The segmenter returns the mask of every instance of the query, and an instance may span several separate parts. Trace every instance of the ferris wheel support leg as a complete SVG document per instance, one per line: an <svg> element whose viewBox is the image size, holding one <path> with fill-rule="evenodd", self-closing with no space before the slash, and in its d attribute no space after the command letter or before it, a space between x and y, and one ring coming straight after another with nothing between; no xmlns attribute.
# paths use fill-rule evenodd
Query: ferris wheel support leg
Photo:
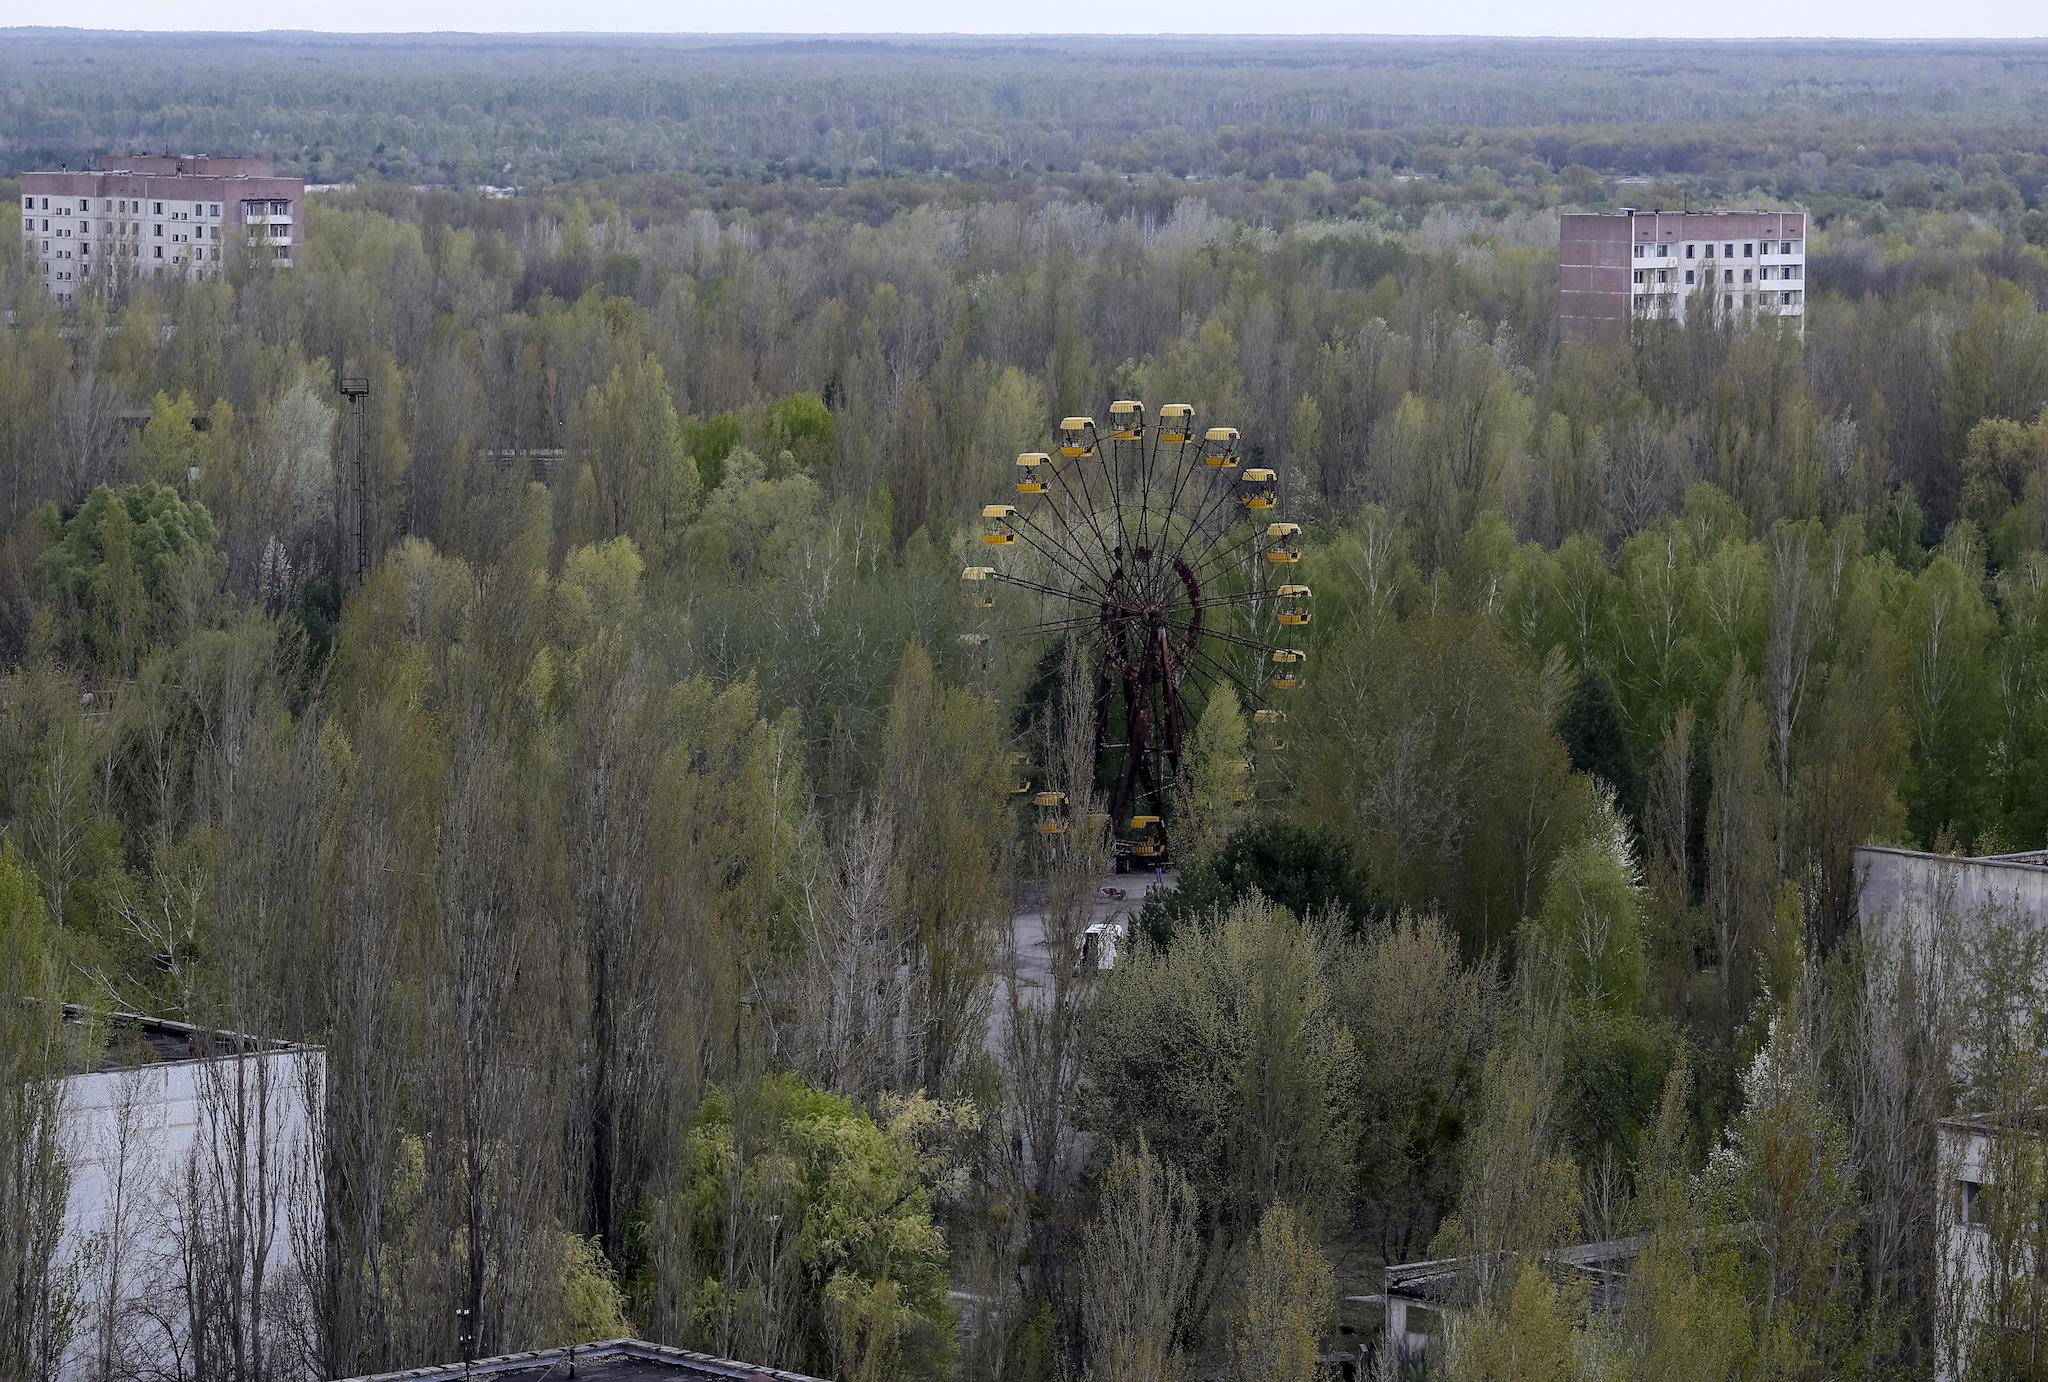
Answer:
<svg viewBox="0 0 2048 1382"><path fill-rule="evenodd" d="M1123 684L1126 713L1125 756L1111 808L1113 822L1123 822L1129 819L1136 796L1143 764L1147 755L1149 734L1148 700L1141 673L1139 678L1126 678Z"/></svg>
<svg viewBox="0 0 2048 1382"><path fill-rule="evenodd" d="M1166 721L1167 738L1166 747L1169 765L1172 775L1177 778L1180 772L1183 746L1183 727L1178 688L1169 672L1170 662L1167 627L1163 626L1155 631L1154 656L1160 678Z"/></svg>

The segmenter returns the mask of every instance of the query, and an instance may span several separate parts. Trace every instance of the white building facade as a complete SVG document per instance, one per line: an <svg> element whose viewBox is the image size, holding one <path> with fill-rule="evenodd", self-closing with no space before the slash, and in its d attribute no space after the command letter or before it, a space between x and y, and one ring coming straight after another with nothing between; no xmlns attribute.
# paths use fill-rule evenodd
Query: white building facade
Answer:
<svg viewBox="0 0 2048 1382"><path fill-rule="evenodd" d="M184 1358L187 1373L204 1372L207 1338L238 1337L283 1345L304 1295L301 1245L317 1242L320 1224L312 1163L323 1052L127 1015L95 1020L78 1015L81 1022L105 1023L106 1055L97 1069L62 1081L59 1116L70 1183L55 1272L69 1298L70 1329L60 1379L153 1376L164 1358Z"/></svg>

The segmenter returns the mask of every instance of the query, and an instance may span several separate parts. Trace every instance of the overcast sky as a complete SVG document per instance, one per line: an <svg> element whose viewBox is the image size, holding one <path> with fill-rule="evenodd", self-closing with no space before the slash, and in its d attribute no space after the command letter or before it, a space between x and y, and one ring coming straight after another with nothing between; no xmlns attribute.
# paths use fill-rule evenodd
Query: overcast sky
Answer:
<svg viewBox="0 0 2048 1382"><path fill-rule="evenodd" d="M211 0L203 6L165 4L160 0L77 0L41 14L89 28L251 30L280 27L357 31L876 33L1233 33L1530 35L1701 38L1816 36L1891 38L2048 36L2048 0L1665 0L1235 0L1040 0L1014 5L962 4L955 0L494 0L359 0L281 7L272 0Z"/></svg>

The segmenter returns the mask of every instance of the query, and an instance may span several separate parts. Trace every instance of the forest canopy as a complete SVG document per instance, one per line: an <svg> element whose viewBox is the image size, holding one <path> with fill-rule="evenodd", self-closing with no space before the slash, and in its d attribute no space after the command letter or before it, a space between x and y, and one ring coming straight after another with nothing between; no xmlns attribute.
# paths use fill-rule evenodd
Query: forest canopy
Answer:
<svg viewBox="0 0 2048 1382"><path fill-rule="evenodd" d="M1428 1364L1450 1377L1674 1376L1923 1378L1953 1355L1990 1377L2048 1282L2021 1249L2038 1194L2000 1212L2007 1333L1962 1333L1940 1290L1938 1120L2041 1102L2039 938L1993 929L1934 988L1860 935L1854 849L1874 843L1979 855L2048 843L2048 55L2039 45L1146 42L1161 64L1084 40L781 41L105 35L13 30L0 43L0 173L145 147L267 154L312 182L298 260L55 303L10 235L0 261L0 1204L0 1375L156 1376L126 1317L72 1298L49 1231L69 1185L54 1091L93 1056L60 1036L59 1001L318 1044L320 1133L250 1194L318 1209L288 1273L195 1172L146 1310L213 1349L176 1378L329 1378L625 1332L843 1379L1286 1378L1377 1344L1386 1264L1457 1256L1456 1328ZM1113 877L1099 837L1034 831L1017 778L1097 806L1086 679L1059 645L992 668L969 653L959 573L983 551L978 517L1064 416L1123 398L1182 401L1241 430L1246 465L1273 469L1315 602L1305 683L1270 734L1222 695L1205 701L1175 798L1174 865L1107 969L1085 939ZM1610 340L1566 339L1557 318L1559 208L1793 206L1810 212L1804 321L1644 322ZM1594 1239L1636 1244L1635 1290L1614 1310L1556 1281L1555 1252ZM1965 1028L2011 1011L1972 1069L1948 1068Z"/></svg>

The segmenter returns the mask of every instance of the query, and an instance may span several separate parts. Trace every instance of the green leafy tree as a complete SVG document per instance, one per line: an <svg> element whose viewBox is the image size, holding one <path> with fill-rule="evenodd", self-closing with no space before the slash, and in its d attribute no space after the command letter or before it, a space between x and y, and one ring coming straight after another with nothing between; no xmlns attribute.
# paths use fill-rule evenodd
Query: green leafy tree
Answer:
<svg viewBox="0 0 2048 1382"><path fill-rule="evenodd" d="M1334 1319L1337 1292L1330 1264L1299 1215L1282 1203L1267 1209L1252 1242L1237 1310L1230 1375L1239 1382L1313 1382L1321 1375L1320 1352L1322 1336Z"/></svg>
<svg viewBox="0 0 2048 1382"><path fill-rule="evenodd" d="M768 406L763 415L762 434L764 449L771 453L788 452L798 467L813 475L819 474L830 456L833 443L833 417L821 397L814 393L791 394Z"/></svg>
<svg viewBox="0 0 2048 1382"><path fill-rule="evenodd" d="M1161 1155L1184 1171L1233 1242L1250 1236L1265 1210L1277 1201L1324 1210L1349 1175L1354 1139L1355 1046L1338 1013L1332 937L1256 896L1183 929L1168 945L1140 944L1111 971L1095 1006L1087 1056L1100 1128L1142 1133Z"/></svg>
<svg viewBox="0 0 2048 1382"><path fill-rule="evenodd" d="M1141 1134L1135 1148L1123 1148L1112 1158L1100 1181L1100 1210L1083 1235L1081 1322L1090 1382L1173 1382L1187 1372L1186 1347L1200 1322L1193 1316L1201 1259L1198 1199L1184 1174L1156 1154Z"/></svg>
<svg viewBox="0 0 2048 1382"><path fill-rule="evenodd" d="M786 1352L759 1360L865 1382L950 1376L955 1318L947 1299L946 1242L934 1216L949 1173L921 1136L938 1114L921 1096L883 1103L879 1122L843 1098L806 1087L793 1076L764 1076L742 1099L719 1089L705 1097L689 1138L691 1240L700 1282L692 1315L692 1335L732 1352L732 1328L750 1333L765 1326L789 1341ZM760 1320L752 1330L731 1323L735 1315Z"/></svg>
<svg viewBox="0 0 2048 1382"><path fill-rule="evenodd" d="M1299 916L1321 918L1336 913L1346 927L1357 931L1387 912L1387 904L1373 893L1344 839L1326 830L1307 828L1284 821L1266 821L1237 829L1219 847L1179 874L1173 886L1149 890L1136 926L1139 932L1157 945L1167 945L1183 927L1227 909L1256 894Z"/></svg>
<svg viewBox="0 0 2048 1382"><path fill-rule="evenodd" d="M572 423L569 453L576 474L572 503L572 535L580 544L618 536L630 536L649 564L659 570L674 551L699 504L700 488L697 465L688 451L660 364L650 355L635 365L615 368L602 388L590 387Z"/></svg>
<svg viewBox="0 0 2048 1382"><path fill-rule="evenodd" d="M68 1039L60 1020L57 957L44 902L11 842L0 843L0 1283L0 1372L19 1377L53 1376L65 1349L72 1321L56 1257L70 1184L57 1079L68 1072Z"/></svg>
<svg viewBox="0 0 2048 1382"><path fill-rule="evenodd" d="M1855 1250L1856 1190L1848 1125L1827 1094L1808 1017L1796 993L1774 1017L1767 1040L1742 1079L1743 1104L1709 1166L1710 1185L1728 1199L1730 1221L1754 1226L1746 1290L1764 1375L1787 1379L1840 1377L1857 1372L1868 1342L1856 1319L1859 1275Z"/></svg>
<svg viewBox="0 0 2048 1382"><path fill-rule="evenodd" d="M115 676L128 676L153 641L173 635L198 619L223 570L213 522L204 506L184 500L166 485L148 483L113 491L102 486L91 492L72 515L61 520L50 510L44 515L51 539L40 560L40 572L55 590L78 650Z"/></svg>

